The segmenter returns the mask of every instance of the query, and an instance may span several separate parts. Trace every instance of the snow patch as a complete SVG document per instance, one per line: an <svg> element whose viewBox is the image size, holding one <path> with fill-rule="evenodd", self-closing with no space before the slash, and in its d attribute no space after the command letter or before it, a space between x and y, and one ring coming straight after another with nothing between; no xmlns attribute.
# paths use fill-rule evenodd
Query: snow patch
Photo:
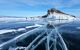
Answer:
<svg viewBox="0 0 80 50"><path fill-rule="evenodd" d="M80 29L80 27L76 27L76 29Z"/></svg>
<svg viewBox="0 0 80 50"><path fill-rule="evenodd" d="M36 24L35 25L26 27L27 28L37 27L41 27L43 25Z"/></svg>
<svg viewBox="0 0 80 50"><path fill-rule="evenodd" d="M3 34L9 32L15 32L17 30L13 29L8 30L4 29L5 30L0 30L0 34Z"/></svg>
<svg viewBox="0 0 80 50"><path fill-rule="evenodd" d="M26 21L26 18L0 18L0 22L8 22L19 21Z"/></svg>
<svg viewBox="0 0 80 50"><path fill-rule="evenodd" d="M23 28L20 28L16 31L25 31L27 29Z"/></svg>

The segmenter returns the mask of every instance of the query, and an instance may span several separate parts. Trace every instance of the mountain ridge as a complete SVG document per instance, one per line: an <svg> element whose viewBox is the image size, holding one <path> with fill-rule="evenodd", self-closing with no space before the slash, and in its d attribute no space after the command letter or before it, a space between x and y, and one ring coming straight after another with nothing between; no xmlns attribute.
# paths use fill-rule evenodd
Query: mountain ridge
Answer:
<svg viewBox="0 0 80 50"><path fill-rule="evenodd" d="M50 8L52 9L48 9L47 14L41 17L44 18L50 15L50 14L54 14L55 13L63 15L64 13L64 15L68 15L73 17L77 17L76 16L65 13L61 11L54 8Z"/></svg>

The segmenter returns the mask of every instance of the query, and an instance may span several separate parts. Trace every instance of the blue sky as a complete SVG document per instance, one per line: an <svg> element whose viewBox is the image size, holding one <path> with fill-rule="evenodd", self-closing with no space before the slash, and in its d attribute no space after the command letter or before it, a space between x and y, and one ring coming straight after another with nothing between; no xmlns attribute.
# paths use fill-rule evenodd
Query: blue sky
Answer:
<svg viewBox="0 0 80 50"><path fill-rule="evenodd" d="M76 16L80 16L80 0L0 0L0 16L25 16L23 17L28 16L37 16L46 14L47 9L51 8L55 8L60 10L66 13L71 14Z"/></svg>

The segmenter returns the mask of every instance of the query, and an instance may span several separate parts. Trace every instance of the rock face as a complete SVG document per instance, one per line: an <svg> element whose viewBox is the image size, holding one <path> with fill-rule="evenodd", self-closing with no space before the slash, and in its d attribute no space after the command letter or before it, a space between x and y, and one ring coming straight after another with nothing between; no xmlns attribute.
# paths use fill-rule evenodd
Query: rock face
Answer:
<svg viewBox="0 0 80 50"><path fill-rule="evenodd" d="M54 8L52 8L48 10L48 14L53 14L54 12L64 14L66 14Z"/></svg>
<svg viewBox="0 0 80 50"><path fill-rule="evenodd" d="M46 15L42 16L42 18L45 18L52 14L54 15L55 13L58 14L62 15L66 15L70 16L75 17L75 16L67 14L61 11L54 8L52 8L48 10Z"/></svg>

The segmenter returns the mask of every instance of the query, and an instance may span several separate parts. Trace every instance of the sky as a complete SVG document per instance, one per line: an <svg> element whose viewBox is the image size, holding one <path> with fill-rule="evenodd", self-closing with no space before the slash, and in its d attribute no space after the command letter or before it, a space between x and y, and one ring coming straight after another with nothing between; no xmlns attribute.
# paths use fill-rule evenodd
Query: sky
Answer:
<svg viewBox="0 0 80 50"><path fill-rule="evenodd" d="M38 16L40 16L46 14L47 10L51 8L55 8L69 14L77 16L80 16L80 0L0 0L0 16L12 16L25 17Z"/></svg>

